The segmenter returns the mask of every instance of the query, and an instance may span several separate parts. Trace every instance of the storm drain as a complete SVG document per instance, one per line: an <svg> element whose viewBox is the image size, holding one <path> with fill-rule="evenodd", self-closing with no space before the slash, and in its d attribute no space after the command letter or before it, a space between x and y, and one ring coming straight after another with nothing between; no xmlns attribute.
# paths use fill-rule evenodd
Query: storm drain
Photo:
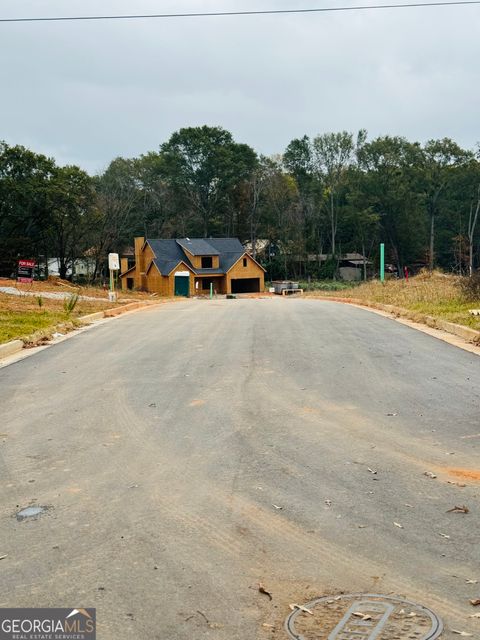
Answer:
<svg viewBox="0 0 480 640"><path fill-rule="evenodd" d="M433 640L440 637L443 630L443 623L433 611L421 605L403 599L375 594L349 594L338 596L329 596L316 599L301 607L296 608L288 617L285 625L289 637L298 640Z"/></svg>

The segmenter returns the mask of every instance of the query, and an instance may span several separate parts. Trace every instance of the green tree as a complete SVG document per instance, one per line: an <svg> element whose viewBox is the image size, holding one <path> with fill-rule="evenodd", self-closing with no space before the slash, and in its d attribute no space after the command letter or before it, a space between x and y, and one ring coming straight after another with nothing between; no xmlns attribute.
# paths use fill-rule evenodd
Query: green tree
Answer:
<svg viewBox="0 0 480 640"><path fill-rule="evenodd" d="M49 183L47 198L50 215L48 233L51 244L59 263L59 273L61 278L66 278L68 268L70 265L74 276L75 259L79 257L87 247L86 242L94 220L95 204L95 196L93 180L86 172L75 166L67 166L55 169Z"/></svg>
<svg viewBox="0 0 480 640"><path fill-rule="evenodd" d="M412 143L401 137L382 136L364 144L358 154L359 167L364 173L363 187L368 207L380 216L382 239L386 242L399 273L403 273L403 266L424 257L426 250L426 218L423 203L423 195L419 178L419 169L422 165L422 151L418 143Z"/></svg>
<svg viewBox="0 0 480 640"><path fill-rule="evenodd" d="M473 154L463 149L449 138L438 140L428 140L423 149L423 176L425 183L425 199L430 221L429 254L429 269L433 270L435 262L435 243L436 221L442 208L448 207L448 188L452 182L454 171L473 158Z"/></svg>
<svg viewBox="0 0 480 640"><path fill-rule="evenodd" d="M0 239L1 269L4 275L10 275L15 269L17 259L30 257L39 260L42 254L47 259L49 251L47 233L51 215L47 196L51 179L55 169L54 161L40 154L35 153L21 146L11 146L0 142Z"/></svg>
<svg viewBox="0 0 480 640"><path fill-rule="evenodd" d="M257 166L257 155L248 145L235 143L231 133L219 127L204 126L195 128L185 128L173 134L168 142L161 145L160 152L163 160L162 173L178 200L188 206L190 216L197 219L202 233L205 237L212 233L231 228L232 214L232 200L241 183L247 180Z"/></svg>
<svg viewBox="0 0 480 640"><path fill-rule="evenodd" d="M102 175L95 178L94 183L96 194L96 209L92 213L93 229L92 247L95 264L93 279L97 277L102 265L106 262L108 253L116 251L132 242L132 237L138 230L139 209L141 200L141 194L137 179L137 161L121 158L117 158L112 161L107 169Z"/></svg>
<svg viewBox="0 0 480 640"><path fill-rule="evenodd" d="M326 208L329 220L331 249L332 257L335 258L337 254L337 246L336 241L338 228L340 204L340 192L345 184L349 168L355 165L359 148L365 143L366 131L360 130L356 141L351 133L345 131L337 133L326 133L318 136L313 140L311 153L315 172L324 185L325 200L329 203Z"/></svg>

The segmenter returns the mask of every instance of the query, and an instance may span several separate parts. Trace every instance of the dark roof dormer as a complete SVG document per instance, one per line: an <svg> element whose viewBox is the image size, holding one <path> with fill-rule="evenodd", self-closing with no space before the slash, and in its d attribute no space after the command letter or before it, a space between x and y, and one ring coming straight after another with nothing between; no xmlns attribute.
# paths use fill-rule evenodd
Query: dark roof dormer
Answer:
<svg viewBox="0 0 480 640"><path fill-rule="evenodd" d="M219 256L220 252L211 245L207 240L201 239L194 239L187 238L183 239L177 239L176 241L181 248L187 251L194 256Z"/></svg>

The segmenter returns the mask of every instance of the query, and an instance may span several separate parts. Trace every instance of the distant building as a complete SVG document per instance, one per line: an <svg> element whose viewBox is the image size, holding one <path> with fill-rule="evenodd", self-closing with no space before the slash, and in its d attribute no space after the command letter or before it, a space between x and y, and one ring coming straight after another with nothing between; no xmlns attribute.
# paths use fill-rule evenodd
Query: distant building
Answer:
<svg viewBox="0 0 480 640"><path fill-rule="evenodd" d="M74 266L74 272L75 276L79 276L87 278L92 277L95 270L95 261L93 258L86 257L75 259ZM58 258L48 258L48 276L60 276L60 264ZM72 265L71 261L67 269L67 277L72 276Z"/></svg>
<svg viewBox="0 0 480 640"><path fill-rule="evenodd" d="M221 294L263 292L265 270L243 247L237 238L217 238L151 239L137 237L135 241L135 264L130 267L128 257L122 257L120 278L123 289L138 289L165 296L191 296L208 294L212 285L215 292Z"/></svg>
<svg viewBox="0 0 480 640"><path fill-rule="evenodd" d="M337 256L339 273L341 279L347 281L359 281L363 279L364 269L370 270L372 263L371 261L361 254L356 252L351 252ZM322 264L326 262L332 258L331 254L308 254L306 262Z"/></svg>
<svg viewBox="0 0 480 640"><path fill-rule="evenodd" d="M247 252L251 255L256 254L256 258L260 258L263 260L267 260L276 256L280 254L281 252L279 244L273 242L267 239L257 239L255 243L255 252L254 251L254 243L250 241L244 243L244 247Z"/></svg>

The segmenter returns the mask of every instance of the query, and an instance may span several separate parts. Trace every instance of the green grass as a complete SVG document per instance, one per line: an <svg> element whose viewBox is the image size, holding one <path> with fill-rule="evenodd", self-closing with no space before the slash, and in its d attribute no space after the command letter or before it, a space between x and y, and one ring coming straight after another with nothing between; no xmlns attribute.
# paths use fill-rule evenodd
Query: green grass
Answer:
<svg viewBox="0 0 480 640"><path fill-rule="evenodd" d="M299 281L299 287L306 291L344 291L356 288L360 283L354 282L348 282L328 280L318 281L312 281L311 282L303 281Z"/></svg>
<svg viewBox="0 0 480 640"><path fill-rule="evenodd" d="M446 302L429 303L423 302L413 303L409 304L407 308L418 313L444 319L446 321L464 325L475 329L480 330L480 317L471 315L468 311L476 306L471 303L467 303L460 301L448 301Z"/></svg>
<svg viewBox="0 0 480 640"><path fill-rule="evenodd" d="M58 324L65 320L65 314L60 312L43 311L34 312L12 311L2 310L0 313L0 343L6 342L16 339L24 339L38 331L52 329Z"/></svg>
<svg viewBox="0 0 480 640"><path fill-rule="evenodd" d="M76 326L78 318L82 316L116 306L106 300L99 299L98 302L79 300L76 294L65 300L48 298L39 296L30 296L24 295L16 296L0 293L0 344L16 339L20 339L31 344L52 334L60 324L60 333L71 330Z"/></svg>

